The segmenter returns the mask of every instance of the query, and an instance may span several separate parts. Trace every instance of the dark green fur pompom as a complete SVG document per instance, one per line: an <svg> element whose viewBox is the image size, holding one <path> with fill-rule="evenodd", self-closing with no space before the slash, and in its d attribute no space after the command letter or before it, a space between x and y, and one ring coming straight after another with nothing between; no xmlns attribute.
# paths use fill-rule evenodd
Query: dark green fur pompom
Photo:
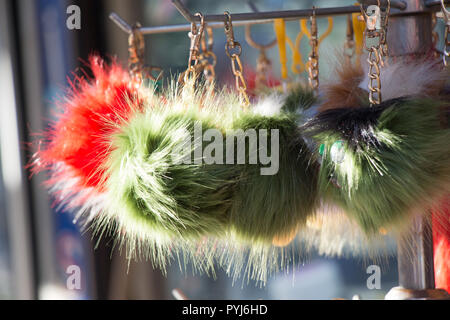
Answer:
<svg viewBox="0 0 450 320"><path fill-rule="evenodd" d="M314 213L317 202L317 164L311 161L312 155L299 131L298 122L302 115L292 108L286 109L279 97L263 99L260 103L249 108L241 108L239 97L227 92L200 92L179 91L170 89L163 100L152 96L151 103L119 127L111 141L111 151L105 170L107 176L105 195L106 210L94 223L96 232L113 231L120 245L125 243L129 257L144 256L163 268L174 258L193 264L196 271L213 273L215 261L236 277L241 271L251 273L252 278L265 281L267 274L285 264L290 255L272 245L281 246L288 243L280 240L294 235L300 226L304 225L308 216ZM301 93L298 101L309 101Z"/></svg>
<svg viewBox="0 0 450 320"><path fill-rule="evenodd" d="M246 239L271 243L275 238L293 234L299 226L305 223L307 216L313 213L317 197L316 183L317 167L310 161L311 155L304 141L300 139L296 118L292 113L281 113L280 115L268 117L245 114L233 123L234 128L245 130L255 130L260 133L262 129L268 131L268 154L276 157L277 164L270 163L275 170L269 174L264 174L260 169L266 167L261 164L255 165L247 164L243 166L231 212L231 223L235 232ZM262 150L261 143L253 150Z"/></svg>
<svg viewBox="0 0 450 320"><path fill-rule="evenodd" d="M376 232L381 228L401 227L408 224L410 216L415 212L426 212L435 200L449 191L450 177L450 129L441 127L442 113L442 103L428 99L405 99L388 100L380 106L351 109L335 109L324 111L306 125L306 129L317 141L317 154L321 161L321 168L319 176L319 187L322 194L326 194L329 200L336 202L368 233Z"/></svg>
<svg viewBox="0 0 450 320"><path fill-rule="evenodd" d="M282 111L288 113L297 113L302 112L310 108L316 101L315 93L311 89L307 88L300 84L297 84L290 89L282 107Z"/></svg>
<svg viewBox="0 0 450 320"><path fill-rule="evenodd" d="M236 175L234 167L226 165L206 165L196 161L193 140L195 124L201 122L203 131L213 127L208 118L201 118L193 112L184 112L157 110L150 110L150 112L138 114L123 127L112 143L113 149L108 167L108 190L111 211L117 212L117 217L122 223L127 231L132 233L136 229L140 237L167 236L188 239L210 234L223 234L228 220L227 212L231 204L233 180ZM192 141L192 145L186 144Z"/></svg>

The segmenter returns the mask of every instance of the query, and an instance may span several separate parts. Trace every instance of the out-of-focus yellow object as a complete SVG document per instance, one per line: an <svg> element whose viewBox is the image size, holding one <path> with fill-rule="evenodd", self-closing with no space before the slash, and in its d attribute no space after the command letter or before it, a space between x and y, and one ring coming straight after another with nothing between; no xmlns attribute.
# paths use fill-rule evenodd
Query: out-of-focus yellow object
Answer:
<svg viewBox="0 0 450 320"><path fill-rule="evenodd" d="M291 67L291 71L295 74L301 74L305 69L305 65L302 60L303 60L300 50L300 43L304 35L304 34L301 29L301 24L300 26L300 30L296 37L295 41L295 45L292 41L288 36L286 36L286 40L291 50L293 55L292 58L293 59Z"/></svg>
<svg viewBox="0 0 450 320"><path fill-rule="evenodd" d="M353 26L354 34L355 48L355 52L358 56L362 54L363 50L363 35L365 28L365 21L363 20L359 20L358 18L360 15L360 13L354 13L352 14Z"/></svg>
<svg viewBox="0 0 450 320"><path fill-rule="evenodd" d="M320 46L323 40L328 37L331 33L333 29L334 24L333 19L332 17L327 17L328 21L328 27L326 31L320 36L318 42L318 46ZM302 32L309 38L310 40L311 36L310 32L307 26L307 19L302 19L300 22Z"/></svg>
<svg viewBox="0 0 450 320"><path fill-rule="evenodd" d="M288 77L287 59L286 48L286 32L285 23L284 19L275 19L274 22L274 27L277 39L279 51L279 56L281 68L281 78L285 81Z"/></svg>

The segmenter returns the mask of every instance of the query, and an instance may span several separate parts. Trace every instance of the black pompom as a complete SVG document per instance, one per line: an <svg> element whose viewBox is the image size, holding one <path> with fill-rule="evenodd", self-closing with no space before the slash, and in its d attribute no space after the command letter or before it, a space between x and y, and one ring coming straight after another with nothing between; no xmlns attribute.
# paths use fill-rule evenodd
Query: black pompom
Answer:
<svg viewBox="0 0 450 320"><path fill-rule="evenodd" d="M379 105L373 106L366 106L358 108L345 108L347 107L326 110L318 114L302 127L306 135L313 136L322 132L335 132L342 136L351 148L357 149L361 144L368 145L379 146L380 144L374 134L373 128L377 123L382 112L388 108L394 107L408 99L405 97L395 99L388 100Z"/></svg>

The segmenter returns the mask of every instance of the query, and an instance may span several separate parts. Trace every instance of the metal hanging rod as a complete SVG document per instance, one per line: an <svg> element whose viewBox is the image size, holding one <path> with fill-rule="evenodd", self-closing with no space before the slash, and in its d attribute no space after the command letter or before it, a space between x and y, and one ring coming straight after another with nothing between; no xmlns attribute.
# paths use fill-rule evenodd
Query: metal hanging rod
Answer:
<svg viewBox="0 0 450 320"><path fill-rule="evenodd" d="M142 27L138 30L144 35L156 34L177 32L190 31L192 25L188 24L180 24L176 25L172 25L149 27ZM114 22L124 31L128 34L131 34L133 29L131 25L124 21L120 16L115 13L110 13L109 18ZM274 19L265 19L267 20L249 21L241 21L233 22L233 27L246 25L251 24L264 24L271 23ZM208 23L208 27L214 28L224 28L224 24L221 22L211 22L213 23Z"/></svg>
<svg viewBox="0 0 450 320"><path fill-rule="evenodd" d="M233 13L232 16L233 24L237 21L271 20L279 18L288 19L296 19L304 17L310 17L313 13L313 9L305 9L303 10L294 10L276 11L262 12L240 13ZM326 16L346 14L360 12L359 6L347 6L343 7L321 8L315 8L316 16ZM192 14L180 0L172 0L172 2L180 13L181 13L188 22L200 22L200 18ZM226 17L223 14L204 15L204 22L225 22ZM405 10L407 6L405 2L401 1L393 0L391 2L391 8ZM366 4L375 4L378 2L371 0L369 1L362 1ZM385 3L388 1L384 0L381 3Z"/></svg>
<svg viewBox="0 0 450 320"><path fill-rule="evenodd" d="M300 18L310 17L313 13L313 9L305 9L301 10L296 10L274 11L264 12L232 13L233 26L242 26L252 24L263 24L272 23L274 19L281 18L288 20L296 20ZM172 25L149 27L140 27L139 30L143 35L167 33L188 31L192 28L190 24L180 24L176 25ZM343 15L360 12L359 6L346 6L342 7L316 8L315 11L316 16L322 16ZM196 22L200 22L199 17L192 14L180 0L172 0L173 4L189 23ZM204 15L204 21L208 23L208 27L215 28L224 28L225 15L213 15ZM111 13L109 17L113 21L124 31L129 34L132 34L133 27L126 22L119 16L115 13ZM391 0L391 7L402 11L407 9L407 4L403 1ZM424 3L428 7L440 5L440 0L429 0ZM377 4L377 0L360 0L364 5ZM386 4L387 0L381 0L382 5Z"/></svg>
<svg viewBox="0 0 450 320"><path fill-rule="evenodd" d="M427 7L440 6L441 4L441 0L425 0L425 6ZM443 2L448 3L450 2L450 1L446 0Z"/></svg>

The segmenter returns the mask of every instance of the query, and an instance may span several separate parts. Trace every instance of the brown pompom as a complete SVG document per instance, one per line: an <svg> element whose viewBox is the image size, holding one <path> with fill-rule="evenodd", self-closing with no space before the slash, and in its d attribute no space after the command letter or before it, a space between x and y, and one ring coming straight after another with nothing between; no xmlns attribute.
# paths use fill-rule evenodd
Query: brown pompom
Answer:
<svg viewBox="0 0 450 320"><path fill-rule="evenodd" d="M361 63L358 58L356 61L350 61L343 56L339 56L338 59L338 63L334 71L335 78L329 82L324 84L322 88L324 96L323 101L324 101L319 108L320 112L330 109L346 107L359 107L361 104L361 100L368 94L362 89L358 87L363 80L365 75Z"/></svg>

